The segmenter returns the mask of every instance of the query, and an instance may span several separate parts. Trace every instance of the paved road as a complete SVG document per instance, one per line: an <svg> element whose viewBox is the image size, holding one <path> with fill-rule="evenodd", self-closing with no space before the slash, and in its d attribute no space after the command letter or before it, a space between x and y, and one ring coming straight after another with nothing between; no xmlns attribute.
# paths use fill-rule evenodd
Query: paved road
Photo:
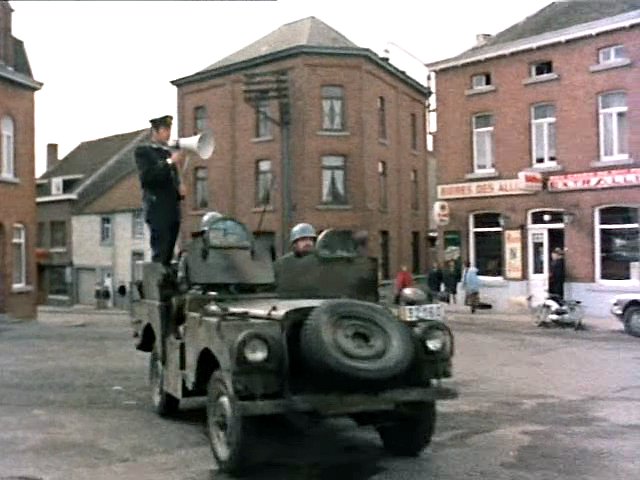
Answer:
<svg viewBox="0 0 640 480"><path fill-rule="evenodd" d="M455 384L460 388L461 399L440 403L437 431L432 444L418 459L399 459L385 455L373 430L357 429L349 420L265 426L260 449L261 463L246 477L252 479L394 479L399 480L437 478L441 480L478 479L541 480L564 479L616 480L637 478L640 467L640 405L640 340L624 335L615 323L582 332L537 329L528 322L484 313L476 316L457 314L450 321L456 336ZM189 400L175 420L161 419L151 412L146 386L146 354L134 351L126 317L120 314L43 313L37 323L0 323L0 480L20 477L52 480L155 479L205 480L226 478L216 472L203 428L204 414L201 400Z"/></svg>

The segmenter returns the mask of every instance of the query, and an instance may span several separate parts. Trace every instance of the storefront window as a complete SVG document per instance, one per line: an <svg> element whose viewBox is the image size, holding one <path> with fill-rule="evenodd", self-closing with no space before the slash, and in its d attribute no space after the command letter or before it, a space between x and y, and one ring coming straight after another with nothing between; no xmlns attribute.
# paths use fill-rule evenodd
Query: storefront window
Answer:
<svg viewBox="0 0 640 480"><path fill-rule="evenodd" d="M472 261L479 270L479 275L484 276L498 277L502 276L503 266L503 233L499 221L500 213L479 213L471 216L471 223L470 227L471 237L471 242L470 240Z"/></svg>
<svg viewBox="0 0 640 480"><path fill-rule="evenodd" d="M621 207L615 206L600 208L597 213L597 237L599 248L596 252L600 280L632 280L632 270L638 271L638 262L640 262L640 244L639 209L634 207Z"/></svg>

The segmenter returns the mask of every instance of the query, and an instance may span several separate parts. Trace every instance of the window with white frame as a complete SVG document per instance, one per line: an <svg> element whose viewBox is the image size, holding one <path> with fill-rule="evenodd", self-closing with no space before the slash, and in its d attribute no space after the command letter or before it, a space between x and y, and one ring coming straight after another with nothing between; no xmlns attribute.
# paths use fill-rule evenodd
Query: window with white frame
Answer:
<svg viewBox="0 0 640 480"><path fill-rule="evenodd" d="M132 238L144 238L144 214L142 209L132 211Z"/></svg>
<svg viewBox="0 0 640 480"><path fill-rule="evenodd" d="M551 61L540 61L542 62L537 62L530 65L530 77L538 77L551 74L553 73L553 65Z"/></svg>
<svg viewBox="0 0 640 480"><path fill-rule="evenodd" d="M13 256L12 287L22 287L26 286L26 230L24 225L20 224L14 224L13 229L12 244Z"/></svg>
<svg viewBox="0 0 640 480"><path fill-rule="evenodd" d="M629 59L624 45L614 45L612 46L605 47L598 50L598 61L600 64L604 64L621 60Z"/></svg>
<svg viewBox="0 0 640 480"><path fill-rule="evenodd" d="M322 129L329 131L342 131L345 129L344 94L342 86L323 86L321 90L322 98Z"/></svg>
<svg viewBox="0 0 640 480"><path fill-rule="evenodd" d="M202 132L208 128L208 115L206 107L202 106L197 106L194 110L194 135Z"/></svg>
<svg viewBox="0 0 640 480"><path fill-rule="evenodd" d="M476 89L490 86L492 85L491 81L491 77L490 73L483 73L479 74L476 74L471 77L471 88Z"/></svg>
<svg viewBox="0 0 640 480"><path fill-rule="evenodd" d="M470 218L470 245L471 255L475 265L478 269L478 274L483 276L498 277L502 277L503 261L503 230L500 224L500 214L493 212L480 213L472 214Z"/></svg>
<svg viewBox="0 0 640 480"><path fill-rule="evenodd" d="M345 175L345 157L341 156L322 156L322 203L330 205L345 205L347 201Z"/></svg>
<svg viewBox="0 0 640 480"><path fill-rule="evenodd" d="M486 171L490 171L494 169L494 144L493 139L494 119L492 114L480 114L473 117L473 143L474 165L474 171L479 172Z"/></svg>
<svg viewBox="0 0 640 480"><path fill-rule="evenodd" d="M113 235L112 218L109 216L102 216L100 220L100 244L111 244L113 240Z"/></svg>
<svg viewBox="0 0 640 480"><path fill-rule="evenodd" d="M12 118L8 116L4 116L0 121L0 129L1 153L2 157L0 167L0 176L7 178L15 178L15 153L14 130L14 123Z"/></svg>
<svg viewBox="0 0 640 480"><path fill-rule="evenodd" d="M195 203L194 208L197 210L202 210L208 208L209 204L209 192L208 169L207 167L196 167L194 170L194 201Z"/></svg>
<svg viewBox="0 0 640 480"><path fill-rule="evenodd" d="M271 127L270 114L269 101L265 98L261 98L258 102L256 106L256 131L255 133L257 138L263 138L271 136Z"/></svg>
<svg viewBox="0 0 640 480"><path fill-rule="evenodd" d="M263 206L267 206L271 205L271 190L273 175L272 168L272 164L270 160L263 159L256 162L255 176L256 194L255 205L260 207Z"/></svg>
<svg viewBox="0 0 640 480"><path fill-rule="evenodd" d="M556 165L556 121L555 106L550 104L533 105L531 114L532 116L531 122L532 126L532 143L533 165Z"/></svg>
<svg viewBox="0 0 640 480"><path fill-rule="evenodd" d="M602 161L622 159L628 159L628 137L627 114L627 101L625 92L609 92L599 96L599 119L600 155Z"/></svg>
<svg viewBox="0 0 640 480"><path fill-rule="evenodd" d="M640 238L639 207L610 206L601 208L596 211L596 263L599 280L632 280L632 262L640 262Z"/></svg>

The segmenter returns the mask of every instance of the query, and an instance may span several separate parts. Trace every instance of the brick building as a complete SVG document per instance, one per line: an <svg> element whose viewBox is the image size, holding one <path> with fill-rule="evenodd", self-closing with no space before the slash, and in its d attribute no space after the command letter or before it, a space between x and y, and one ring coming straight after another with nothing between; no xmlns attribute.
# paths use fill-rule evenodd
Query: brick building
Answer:
<svg viewBox="0 0 640 480"><path fill-rule="evenodd" d="M23 43L12 35L12 9L8 1L0 1L0 316L6 314L19 318L34 318L36 314L36 267L36 261L34 253L36 214L34 176L35 163L34 156L34 93L42 87L41 83L34 80Z"/></svg>
<svg viewBox="0 0 640 480"><path fill-rule="evenodd" d="M83 142L62 159L57 160L57 145L48 145L47 171L37 180L38 249L39 299L41 303L65 305L77 304L95 304L95 287L104 284L109 275L114 291L111 298L113 306L126 307L127 296L114 294L121 285L129 289L130 282L140 277L141 273L136 267L146 258L150 258L148 234L141 211L141 192L134 157L135 146L150 140L149 128Z"/></svg>
<svg viewBox="0 0 640 480"><path fill-rule="evenodd" d="M501 309L511 308L509 297L531 295L538 302L545 294L550 252L554 247L564 248L567 273L566 296L582 300L591 315L608 315L609 301L617 293L640 288L639 212L640 208L640 0L627 1L555 2L495 36L480 35L478 45L460 55L428 65L437 80L438 130L435 140L435 152L439 162L438 199L448 206L450 222L439 228L441 249L460 242L463 254L478 266L483 282L482 294Z"/></svg>
<svg viewBox="0 0 640 480"><path fill-rule="evenodd" d="M195 229L203 213L211 209L237 216L254 231L258 240L269 243L278 254L288 247L288 231L296 222L311 222L318 230L333 228L368 232L370 253L380 258L382 278L392 277L401 262L418 272L424 268L427 227L427 195L425 107L427 89L369 49L361 48L316 18L310 17L283 26L239 51L192 75L172 81L178 88L178 113L181 136L189 136L206 127L212 128L216 138L216 151L208 161L192 158L187 171L188 197L182 234L183 241Z"/></svg>

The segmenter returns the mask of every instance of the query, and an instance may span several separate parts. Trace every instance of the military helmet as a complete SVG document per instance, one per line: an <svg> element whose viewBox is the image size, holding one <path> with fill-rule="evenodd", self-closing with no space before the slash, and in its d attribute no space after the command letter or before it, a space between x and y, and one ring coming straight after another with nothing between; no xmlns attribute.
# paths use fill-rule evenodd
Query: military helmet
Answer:
<svg viewBox="0 0 640 480"><path fill-rule="evenodd" d="M210 211L206 213L205 213L202 218L201 220L200 229L202 231L206 230L212 223L224 216L220 213L215 211Z"/></svg>
<svg viewBox="0 0 640 480"><path fill-rule="evenodd" d="M313 226L308 223L299 223L292 228L290 234L290 244L292 244L297 240L301 238L316 238L317 236L316 232Z"/></svg>

